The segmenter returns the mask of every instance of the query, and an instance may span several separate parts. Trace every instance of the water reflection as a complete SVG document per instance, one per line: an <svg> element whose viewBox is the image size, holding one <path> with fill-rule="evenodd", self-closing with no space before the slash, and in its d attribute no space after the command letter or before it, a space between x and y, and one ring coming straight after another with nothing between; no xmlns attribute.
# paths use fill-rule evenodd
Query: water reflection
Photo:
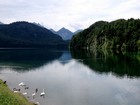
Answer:
<svg viewBox="0 0 140 105"><path fill-rule="evenodd" d="M102 53L104 52L92 51L83 50L79 51L72 51L71 53L73 58L78 59L84 59L84 60L80 62L85 63L83 64L87 65L93 70L99 73L110 73L110 72L117 76L121 77L125 76L132 77L140 77L140 68L139 70L140 64L140 53L124 53L124 54L120 52L116 53L118 52Z"/></svg>
<svg viewBox="0 0 140 105"><path fill-rule="evenodd" d="M1 60L1 66L3 61L5 65L5 59L8 64L13 62L13 66L19 64L18 61L22 64L27 64L31 65L31 68L27 67L28 71L26 72L18 72L18 69L14 68L2 68L0 72L0 78L7 81L8 85L11 89L15 88L19 88L18 83L23 82L29 87L28 91L21 87L21 92L28 92L27 96L29 100L40 103L40 105L140 105L140 99L139 101L140 93L140 82L139 78L128 78L123 75L127 75L135 77L140 75L128 73L124 70L123 73L116 72L115 68L123 70L124 68L123 64L124 64L126 67L131 60L137 64L133 66L139 65L138 60L135 59L136 55L131 55L133 56L128 63L125 64L125 60L124 59L128 60L127 55L123 56L117 55L111 55L106 56L101 53L95 53L87 52L86 53L82 51L84 53L78 52L72 52L72 56L77 59L72 59L70 53L67 51L61 52L63 51L53 51L49 52L41 50L36 52L36 50L26 51L20 50L22 51L10 51L12 55L8 56L9 53L4 53L6 54ZM43 87L46 94L44 98L40 97L40 92L41 94ZM38 87L38 92L33 100L32 94ZM34 60L40 64L33 67L31 62ZM119 78L111 73L112 72L124 78ZM122 61L122 66L117 67ZM27 55L27 60L23 58ZM45 55L49 53L51 55ZM10 60L11 57L14 60ZM134 69L138 67L134 67Z"/></svg>
<svg viewBox="0 0 140 105"><path fill-rule="evenodd" d="M33 69L33 68L37 68L47 63L48 62L52 61L61 57L62 55L62 51L57 51L45 49L6 49L2 50L1 48L0 53L0 68L13 68L19 72L23 72Z"/></svg>
<svg viewBox="0 0 140 105"><path fill-rule="evenodd" d="M16 86L18 87L18 82L19 84L22 80L28 87L29 85L29 89L27 90L22 89L22 92L27 92L29 97L29 100L36 102L40 102L41 105L139 105L140 103L139 96L140 98L140 88L139 90L140 85L140 81L136 79L131 79L125 78L119 79L115 77L110 74L107 75L103 74L102 75L95 73L92 71L86 66L80 63L75 60L71 60L65 64L65 65L60 62L57 60L54 61L49 63L34 70L28 71L30 72L19 73L11 71L8 71L7 70L8 74L2 74L5 72L4 70L0 76L3 75L2 77L3 79L8 81L8 85L12 88ZM37 87L39 89L34 99L30 96ZM43 87L45 90L45 94L46 92L45 98L40 97L39 95L42 91Z"/></svg>

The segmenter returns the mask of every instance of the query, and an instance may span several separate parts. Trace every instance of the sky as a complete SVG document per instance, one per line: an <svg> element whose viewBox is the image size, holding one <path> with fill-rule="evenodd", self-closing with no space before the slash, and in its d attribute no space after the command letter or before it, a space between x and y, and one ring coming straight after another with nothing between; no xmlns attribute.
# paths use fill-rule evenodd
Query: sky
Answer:
<svg viewBox="0 0 140 105"><path fill-rule="evenodd" d="M79 29L84 29L88 27L97 21L103 20L106 21L113 21L117 19L123 18L126 19L133 18L137 19L140 18L140 1L138 0L0 0L0 22L7 24L17 21L23 21L34 22L39 23L48 29L51 28L57 31L58 30L63 27L64 27L72 31L75 31Z"/></svg>

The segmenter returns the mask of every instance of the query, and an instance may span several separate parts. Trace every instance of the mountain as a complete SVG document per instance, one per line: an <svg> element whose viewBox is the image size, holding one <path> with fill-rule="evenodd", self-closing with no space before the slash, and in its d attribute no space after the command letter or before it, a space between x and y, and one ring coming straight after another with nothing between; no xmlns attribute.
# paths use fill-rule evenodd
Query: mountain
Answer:
<svg viewBox="0 0 140 105"><path fill-rule="evenodd" d="M127 20L123 19L120 19L110 22L103 21L99 21L90 26L90 27L75 35L74 36L71 41L70 46L73 49L92 49L111 50L128 51L135 51L140 50L140 19L134 19L132 18Z"/></svg>
<svg viewBox="0 0 140 105"><path fill-rule="evenodd" d="M1 21L0 24L3 24Z"/></svg>
<svg viewBox="0 0 140 105"><path fill-rule="evenodd" d="M33 24L43 28L46 28L44 26L39 23L33 22Z"/></svg>
<svg viewBox="0 0 140 105"><path fill-rule="evenodd" d="M73 36L74 35L82 31L82 29L80 29L74 32L72 32L69 30L63 27L64 28L59 29L61 30L56 31L52 29L48 29L55 34L57 34L63 38L65 40L71 40L71 39Z"/></svg>
<svg viewBox="0 0 140 105"><path fill-rule="evenodd" d="M58 35L54 34L49 30L43 27L41 27L32 23L26 22L13 22L15 23L8 24L4 24L0 25L0 47L40 47L57 46L65 46L68 44Z"/></svg>
<svg viewBox="0 0 140 105"><path fill-rule="evenodd" d="M78 30L73 33L74 35L79 33L80 32L84 31L81 29L80 29Z"/></svg>
<svg viewBox="0 0 140 105"><path fill-rule="evenodd" d="M64 40L70 40L72 38L73 34L74 33L69 30L63 27L64 28L62 28L56 32L57 34L61 36Z"/></svg>
<svg viewBox="0 0 140 105"><path fill-rule="evenodd" d="M51 28L52 29L49 29L52 33L57 34L57 32Z"/></svg>

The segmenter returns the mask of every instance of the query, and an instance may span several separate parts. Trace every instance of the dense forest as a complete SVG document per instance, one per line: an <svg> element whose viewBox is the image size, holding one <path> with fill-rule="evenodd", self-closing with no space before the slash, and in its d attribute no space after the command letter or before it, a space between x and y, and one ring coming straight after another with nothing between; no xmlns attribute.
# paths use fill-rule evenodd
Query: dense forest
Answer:
<svg viewBox="0 0 140 105"><path fill-rule="evenodd" d="M52 47L57 46L61 47L68 46L68 43L61 38L60 36L53 33L49 30L43 27L36 25L32 23L26 22L13 22L15 23L7 24L0 24L0 47L5 47L3 48L8 47Z"/></svg>
<svg viewBox="0 0 140 105"><path fill-rule="evenodd" d="M125 51L136 51L140 50L140 19L136 19L130 18L132 19L124 20L126 19L121 19L110 22L103 21L99 21L95 23L88 28L81 32L73 36L72 41L71 39L70 47L74 49L100 49L105 50L109 49Z"/></svg>

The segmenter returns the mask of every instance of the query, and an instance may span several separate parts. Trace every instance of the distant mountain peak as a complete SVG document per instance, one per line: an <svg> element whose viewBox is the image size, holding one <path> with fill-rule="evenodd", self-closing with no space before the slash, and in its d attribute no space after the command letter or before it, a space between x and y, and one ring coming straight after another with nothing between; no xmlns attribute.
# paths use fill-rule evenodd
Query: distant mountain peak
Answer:
<svg viewBox="0 0 140 105"><path fill-rule="evenodd" d="M64 27L60 28L63 29L67 29Z"/></svg>
<svg viewBox="0 0 140 105"><path fill-rule="evenodd" d="M62 28L57 31L57 32L60 31L66 31L64 30L69 31L72 32L70 30L64 27L62 27Z"/></svg>
<svg viewBox="0 0 140 105"><path fill-rule="evenodd" d="M33 22L33 24L34 24L41 27L46 28L44 26L39 23Z"/></svg>
<svg viewBox="0 0 140 105"><path fill-rule="evenodd" d="M77 34L77 33L82 31L82 29L80 29L74 32L72 32L68 29L64 27L63 27L57 31L56 31L52 29L48 29L55 34L57 34L63 38L61 39L67 40L71 40L72 36L76 34Z"/></svg>
<svg viewBox="0 0 140 105"><path fill-rule="evenodd" d="M70 40L72 38L73 34L73 32L72 32L64 27L62 28L56 32L57 34L61 36L64 40Z"/></svg>
<svg viewBox="0 0 140 105"><path fill-rule="evenodd" d="M1 22L0 22L0 24L5 24Z"/></svg>

